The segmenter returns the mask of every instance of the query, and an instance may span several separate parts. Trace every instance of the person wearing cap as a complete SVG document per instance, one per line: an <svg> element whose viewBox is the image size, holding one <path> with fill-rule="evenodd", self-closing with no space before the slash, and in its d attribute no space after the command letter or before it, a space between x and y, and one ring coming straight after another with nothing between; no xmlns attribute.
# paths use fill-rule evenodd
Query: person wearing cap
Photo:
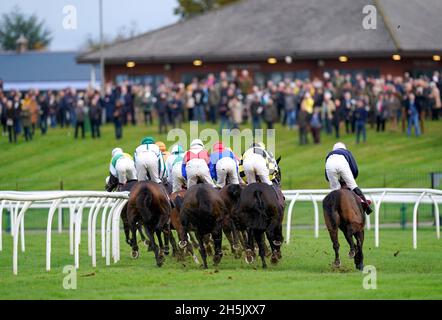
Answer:
<svg viewBox="0 0 442 320"><path fill-rule="evenodd" d="M227 181L231 184L239 184L238 171L238 166L236 161L236 157L232 151L228 149L220 142L216 142L213 147L213 151L210 156L210 171L212 178L216 181L218 186L222 188L226 185Z"/></svg>
<svg viewBox="0 0 442 320"><path fill-rule="evenodd" d="M129 181L133 180L137 180L137 174L132 156L128 154L123 152L122 148L114 148L112 151L112 157L110 163L109 169L110 173L106 180L106 190L111 191L116 188L117 183L113 183L118 181L118 189Z"/></svg>
<svg viewBox="0 0 442 320"><path fill-rule="evenodd" d="M273 154L265 149L265 145L261 142L253 143L244 153L240 162L239 170L240 176L244 182L249 184L257 182L256 176L260 181L269 185L272 185L272 181L275 181L279 169L277 162L274 157Z"/></svg>
<svg viewBox="0 0 442 320"><path fill-rule="evenodd" d="M178 144L173 146L170 156L167 158L166 163L168 181L172 186L172 192L183 190L183 187L186 186L186 180L182 174L182 164L184 157L184 150L181 145Z"/></svg>
<svg viewBox="0 0 442 320"><path fill-rule="evenodd" d="M158 146L163 156L164 161L166 162L166 167L167 165L167 160L170 155L170 153L167 149L165 143L161 141L157 141L155 144Z"/></svg>
<svg viewBox="0 0 442 320"><path fill-rule="evenodd" d="M337 190L341 188L341 181L345 182L346 186L361 198L364 211L369 215L372 211L369 203L355 181L359 173L356 161L351 152L346 148L345 144L341 142L337 142L333 147L333 150L326 155L325 174L326 181L329 181L330 189Z"/></svg>
<svg viewBox="0 0 442 320"><path fill-rule="evenodd" d="M161 183L162 179L166 178L166 168L162 153L159 148L155 143L155 139L149 136L142 139L139 146L135 150L134 156L138 179L140 181L145 181L149 180L157 183Z"/></svg>
<svg viewBox="0 0 442 320"><path fill-rule="evenodd" d="M191 142L190 149L185 153L182 165L182 173L183 177L187 180L187 187L189 188L196 184L200 181L200 182L209 184L215 187L215 185L212 179L209 168L210 164L210 158L208 152L204 149L204 145L200 139L196 139Z"/></svg>

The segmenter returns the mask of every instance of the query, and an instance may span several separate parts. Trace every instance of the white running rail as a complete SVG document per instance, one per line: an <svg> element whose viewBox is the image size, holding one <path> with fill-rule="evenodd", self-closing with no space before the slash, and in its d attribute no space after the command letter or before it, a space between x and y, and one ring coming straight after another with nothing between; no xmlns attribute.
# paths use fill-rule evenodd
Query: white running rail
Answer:
<svg viewBox="0 0 442 320"><path fill-rule="evenodd" d="M2 251L2 215L5 208L10 211L11 235L13 239L13 273L18 274L18 244L20 239L21 251L25 253L25 237L24 220L26 211L30 208L48 209L48 215L46 233L46 270L51 271L51 255L52 223L53 217L58 211L58 231L62 232L61 213L63 208L69 209L69 253L74 256L75 267L79 269L80 261L79 247L81 242L82 222L83 213L87 214L88 254L91 258L92 266L96 266L97 257L96 233L98 214L102 212L101 223L101 255L106 260L106 265L110 265L112 257L115 264L120 260L120 214L129 197L129 192L66 191L44 191L28 192L0 191L0 251ZM436 238L440 240L439 209L438 205L442 202L442 190L424 189L383 188L379 189L364 189L367 198L371 199L374 205L374 218L375 246L379 248L379 211L382 203L414 203L413 216L413 248L417 249L417 234L418 208L421 203L434 204L435 211ZM286 243L290 242L292 222L296 202L309 202L313 203L314 223L314 237L319 238L319 204L331 190L325 189L319 190L283 190L288 206L286 221ZM371 228L370 216L366 217L367 230Z"/></svg>

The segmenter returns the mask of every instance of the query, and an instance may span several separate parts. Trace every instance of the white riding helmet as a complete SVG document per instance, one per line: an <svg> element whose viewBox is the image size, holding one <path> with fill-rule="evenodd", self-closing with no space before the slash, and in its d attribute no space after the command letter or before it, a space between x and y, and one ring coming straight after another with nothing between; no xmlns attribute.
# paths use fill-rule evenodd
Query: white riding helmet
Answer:
<svg viewBox="0 0 442 320"><path fill-rule="evenodd" d="M112 151L112 157L113 157L118 154L123 153L123 150L120 148L114 148Z"/></svg>
<svg viewBox="0 0 442 320"><path fill-rule="evenodd" d="M202 147L204 147L204 146L203 142L199 139L194 139L191 143L190 147L196 146L198 145Z"/></svg>
<svg viewBox="0 0 442 320"><path fill-rule="evenodd" d="M335 143L333 147L333 151L337 150L338 149L342 149L347 150L347 149L345 144L341 142L336 142L338 143Z"/></svg>

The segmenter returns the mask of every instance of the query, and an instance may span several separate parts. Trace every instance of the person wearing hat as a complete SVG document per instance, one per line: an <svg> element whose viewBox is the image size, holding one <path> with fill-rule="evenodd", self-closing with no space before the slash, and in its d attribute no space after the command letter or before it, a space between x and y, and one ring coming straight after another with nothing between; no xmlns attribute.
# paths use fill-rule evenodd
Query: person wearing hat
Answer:
<svg viewBox="0 0 442 320"><path fill-rule="evenodd" d="M373 211L370 207L370 201L369 203L355 181L358 176L358 167L355 159L350 151L346 148L345 144L341 142L337 142L333 147L333 151L329 152L326 158L325 169L325 177L328 182L329 180L330 189L337 190L341 188L341 181L345 182L346 186L361 198L364 211L369 214Z"/></svg>
<svg viewBox="0 0 442 320"><path fill-rule="evenodd" d="M225 148L221 142L216 142L213 147L213 151L210 156L210 170L212 178L216 181L218 186L222 188L226 185L227 181L231 184L239 184L238 172L238 168L235 155L232 151Z"/></svg>
<svg viewBox="0 0 442 320"><path fill-rule="evenodd" d="M187 180L187 187L189 188L196 184L200 182L209 184L215 187L215 185L212 179L209 168L210 164L210 158L208 152L204 148L203 142L199 139L195 139L191 142L190 149L185 153L182 165L182 173L183 177Z"/></svg>
<svg viewBox="0 0 442 320"><path fill-rule="evenodd" d="M132 158L129 154L123 152L122 148L114 148L112 151L112 157L110 163L109 169L110 173L106 180L106 190L111 191L115 188L118 182L118 189L129 181L133 180L137 180L137 174L134 162Z"/></svg>
<svg viewBox="0 0 442 320"><path fill-rule="evenodd" d="M182 164L184 157L184 150L181 145L177 144L172 147L170 156L167 158L166 163L168 181L172 186L172 192L183 190L186 185L186 180L182 174Z"/></svg>
<svg viewBox="0 0 442 320"><path fill-rule="evenodd" d="M239 168L240 177L248 184L257 182L256 176L260 181L269 185L272 185L272 181L276 180L279 169L277 162L274 157L273 154L265 149L265 145L262 142L254 143L244 153L241 160Z"/></svg>
<svg viewBox="0 0 442 320"><path fill-rule="evenodd" d="M158 146L163 156L163 158L167 165L167 160L170 155L170 153L167 149L165 143L161 141L157 141L155 144Z"/></svg>
<svg viewBox="0 0 442 320"><path fill-rule="evenodd" d="M139 146L136 149L134 155L138 179L140 181L145 181L149 180L157 183L161 183L162 179L166 178L166 168L162 153L159 148L155 143L155 139L149 136L142 139Z"/></svg>

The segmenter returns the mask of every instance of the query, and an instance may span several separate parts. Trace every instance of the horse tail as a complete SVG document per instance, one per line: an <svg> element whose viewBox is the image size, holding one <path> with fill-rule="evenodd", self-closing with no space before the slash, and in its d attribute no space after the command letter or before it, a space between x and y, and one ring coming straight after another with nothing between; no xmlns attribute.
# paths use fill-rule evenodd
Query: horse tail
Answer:
<svg viewBox="0 0 442 320"><path fill-rule="evenodd" d="M212 205L210 197L206 189L202 188L200 188L196 194L196 196L198 203L198 208L200 213L205 213L210 214L212 211Z"/></svg>
<svg viewBox="0 0 442 320"><path fill-rule="evenodd" d="M230 198L236 201L239 199L241 193L241 189L240 185L234 184L229 184L227 188L227 192Z"/></svg>
<svg viewBox="0 0 442 320"><path fill-rule="evenodd" d="M333 191L324 198L323 203L323 207L324 215L326 215L327 216L332 228L335 229L338 227L339 214L338 213L338 207L340 199L340 193L338 189L337 191Z"/></svg>
<svg viewBox="0 0 442 320"><path fill-rule="evenodd" d="M265 229L266 227L266 220L265 204L262 198L262 191L260 190L255 190L253 194L255 201L253 207L253 211L254 209L255 216L252 220L252 228L259 229Z"/></svg>

